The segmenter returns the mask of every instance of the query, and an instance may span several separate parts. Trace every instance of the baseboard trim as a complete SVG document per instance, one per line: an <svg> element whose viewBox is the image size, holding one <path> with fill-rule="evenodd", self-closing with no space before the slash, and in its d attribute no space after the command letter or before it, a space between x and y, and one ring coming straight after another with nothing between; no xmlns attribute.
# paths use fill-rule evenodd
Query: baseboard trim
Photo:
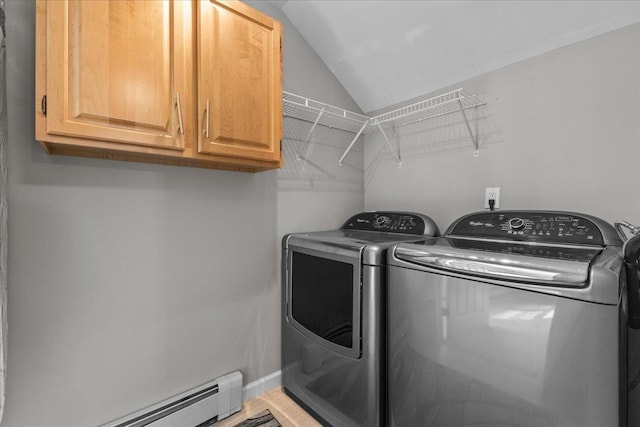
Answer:
<svg viewBox="0 0 640 427"><path fill-rule="evenodd" d="M243 402L250 400L260 395L277 387L281 386L281 370L277 371L249 383L243 387L243 394L242 398Z"/></svg>

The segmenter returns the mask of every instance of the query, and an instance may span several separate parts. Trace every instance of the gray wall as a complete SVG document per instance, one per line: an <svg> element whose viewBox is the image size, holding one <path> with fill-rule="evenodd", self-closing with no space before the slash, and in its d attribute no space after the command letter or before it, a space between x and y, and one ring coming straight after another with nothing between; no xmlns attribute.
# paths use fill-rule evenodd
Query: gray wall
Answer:
<svg viewBox="0 0 640 427"><path fill-rule="evenodd" d="M355 135L335 129L318 126L305 143L313 124L285 117L284 128L283 154L285 167L277 172L277 234L281 236L290 232L319 230L339 227L347 217L364 208L363 170L363 137L345 159L343 168L336 163ZM284 90L351 111L361 113L359 108L340 83L294 27L280 9L262 0L253 0L244 2L283 22L284 56ZM299 153L302 160L295 160Z"/></svg>
<svg viewBox="0 0 640 427"><path fill-rule="evenodd" d="M363 208L362 179L353 178L348 189L336 188L332 180L300 172L298 163L288 161L284 170L250 174L76 158L47 156L34 139L34 1L6 1L8 33L9 197L9 331L7 403L3 427L97 425L173 395L238 368L247 383L279 370L279 246L282 233L338 226L345 217ZM353 110L353 101L278 10L267 4L256 4L284 22L284 88ZM340 145L345 138L328 136L331 144ZM292 147L284 145L285 156L291 157Z"/></svg>
<svg viewBox="0 0 640 427"><path fill-rule="evenodd" d="M400 144L403 160L401 169L383 149L380 135L367 136L365 152L365 205L367 209L398 208L420 211L432 215L442 230L462 214L483 209L484 187L501 187L502 209L560 209L590 213L610 221L622 218L640 225L640 25L634 25L526 60L439 91L462 87L486 101L487 105L470 112L473 128L480 133L480 155L475 158L460 114L455 114L399 129L400 138L393 141Z"/></svg>

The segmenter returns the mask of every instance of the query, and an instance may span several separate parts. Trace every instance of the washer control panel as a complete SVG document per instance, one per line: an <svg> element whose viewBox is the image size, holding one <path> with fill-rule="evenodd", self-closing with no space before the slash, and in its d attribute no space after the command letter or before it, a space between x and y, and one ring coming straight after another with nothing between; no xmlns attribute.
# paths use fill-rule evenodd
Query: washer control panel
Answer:
<svg viewBox="0 0 640 427"><path fill-rule="evenodd" d="M573 213L511 211L472 214L464 217L454 224L448 234L452 235L493 238L523 241L534 241L554 243L604 245L603 235L599 227L590 219Z"/></svg>
<svg viewBox="0 0 640 427"><path fill-rule="evenodd" d="M373 231L397 233L417 235L423 235L425 232L425 220L420 216L415 214L402 212L362 212L352 217L342 226L341 230L350 230Z"/></svg>

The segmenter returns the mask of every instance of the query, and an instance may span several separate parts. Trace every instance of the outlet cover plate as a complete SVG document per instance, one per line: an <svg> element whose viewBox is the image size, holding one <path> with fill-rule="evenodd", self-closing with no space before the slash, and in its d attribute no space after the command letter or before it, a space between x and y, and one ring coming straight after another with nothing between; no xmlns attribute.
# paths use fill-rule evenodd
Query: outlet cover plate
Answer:
<svg viewBox="0 0 640 427"><path fill-rule="evenodd" d="M495 200L494 209L496 209L500 208L500 188L498 187L486 187L485 190L484 208L489 209L489 199L493 199Z"/></svg>

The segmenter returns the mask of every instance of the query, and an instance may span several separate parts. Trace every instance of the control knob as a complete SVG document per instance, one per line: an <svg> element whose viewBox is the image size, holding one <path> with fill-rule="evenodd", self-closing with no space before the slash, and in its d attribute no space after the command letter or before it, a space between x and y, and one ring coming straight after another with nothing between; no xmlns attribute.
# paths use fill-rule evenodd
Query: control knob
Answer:
<svg viewBox="0 0 640 427"><path fill-rule="evenodd" d="M388 226L390 222L390 218L386 216L380 216L376 218L376 225L379 227L383 227Z"/></svg>
<svg viewBox="0 0 640 427"><path fill-rule="evenodd" d="M508 223L511 229L516 230L522 229L525 225L525 221L523 219L519 218L511 218Z"/></svg>

